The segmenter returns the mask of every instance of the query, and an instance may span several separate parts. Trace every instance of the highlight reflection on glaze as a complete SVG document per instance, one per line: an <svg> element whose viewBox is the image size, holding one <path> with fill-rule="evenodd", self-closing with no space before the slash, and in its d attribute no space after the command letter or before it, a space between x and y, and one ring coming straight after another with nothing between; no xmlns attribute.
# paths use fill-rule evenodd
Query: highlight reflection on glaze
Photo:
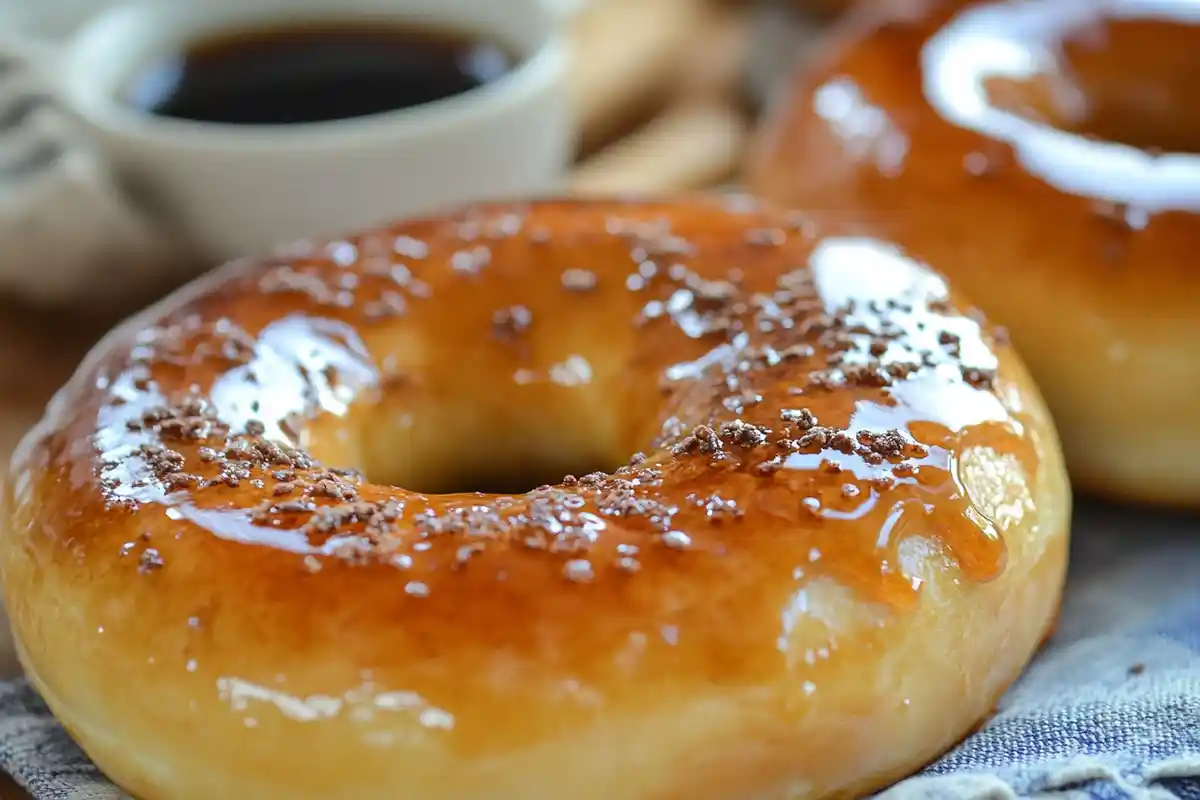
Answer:
<svg viewBox="0 0 1200 800"><path fill-rule="evenodd" d="M1138 2L1131 0L1057 0L1053 2L987 3L964 9L927 40L920 53L925 98L947 121L1011 145L1024 169L1064 192L1128 206L1141 216L1167 210L1200 211L1200 157L1189 153L1153 153L1116 142L1094 140L999 107L990 100L986 82L1000 77L1022 82L1061 72L1061 42L1071 34L1105 20L1169 20L1182 25L1200 25L1200 6L1189 0Z"/></svg>

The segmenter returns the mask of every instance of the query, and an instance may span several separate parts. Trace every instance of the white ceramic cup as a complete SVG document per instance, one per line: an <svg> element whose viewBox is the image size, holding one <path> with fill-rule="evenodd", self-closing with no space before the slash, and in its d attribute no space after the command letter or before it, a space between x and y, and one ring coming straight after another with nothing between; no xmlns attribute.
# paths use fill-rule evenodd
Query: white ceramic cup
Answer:
<svg viewBox="0 0 1200 800"><path fill-rule="evenodd" d="M255 253L295 237L329 234L468 201L527 196L557 190L573 155L574 137L567 83L567 48L560 30L561 12L544 0L199 0L122 5L102 12L60 47L31 55L55 98L76 119L123 182L183 242L210 261ZM508 45L521 59L510 73L479 88L432 103L369 116L325 122L267 126L206 123L156 116L123 103L120 95L136 73L159 56L216 34L276 23L318 22L323 20L397 22L468 32Z"/></svg>

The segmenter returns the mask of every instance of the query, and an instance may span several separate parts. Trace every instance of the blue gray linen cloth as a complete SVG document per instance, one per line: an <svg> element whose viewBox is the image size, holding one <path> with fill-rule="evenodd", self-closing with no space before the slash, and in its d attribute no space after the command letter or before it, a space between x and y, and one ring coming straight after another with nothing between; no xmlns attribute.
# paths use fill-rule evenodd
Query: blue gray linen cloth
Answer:
<svg viewBox="0 0 1200 800"><path fill-rule="evenodd" d="M1200 520L1082 504L1076 516L1070 580L1058 632L1000 704L999 712L978 732L922 772L881 794L887 800L941 799L998 800L1029 797L1061 799L1178 798L1200 800ZM126 797L93 766L54 721L42 702L23 680L0 686L0 765L38 800L109 800Z"/></svg>

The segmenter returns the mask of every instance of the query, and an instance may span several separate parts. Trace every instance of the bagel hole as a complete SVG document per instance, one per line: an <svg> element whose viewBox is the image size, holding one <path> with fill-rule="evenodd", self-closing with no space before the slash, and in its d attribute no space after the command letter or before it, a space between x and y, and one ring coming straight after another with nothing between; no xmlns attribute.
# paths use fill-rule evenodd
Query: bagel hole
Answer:
<svg viewBox="0 0 1200 800"><path fill-rule="evenodd" d="M395 464L378 464L365 471L367 479L374 483L391 485L419 493L440 495L466 493L477 493L499 495L521 495L543 486L561 484L568 475L580 476L595 472L611 472L619 465L597 459L543 458L528 454L515 454L498 449L489 451L500 456L485 462L468 459L447 469L397 469Z"/></svg>
<svg viewBox="0 0 1200 800"><path fill-rule="evenodd" d="M484 413L462 407L444 407L397 414L386 423L377 417L363 425L364 436L351 436L356 425L333 421L310 428L310 451L320 462L354 468L372 483L427 494L473 493L519 495L546 485L559 485L569 474L577 477L596 472L610 473L628 461L629 455L612 446L618 437L602 416L591 416L592 424L580 424L580 417L559 421L552 412L541 418L526 418L507 407ZM570 408L561 410L560 415L570 417Z"/></svg>
<svg viewBox="0 0 1200 800"><path fill-rule="evenodd" d="M1200 153L1200 57L1200 26L1159 19L1108 19L1076 30L1061 43L1055 70L1032 75L1027 80L993 77L986 86L992 104L1009 112L1091 139L1118 143L1153 152Z"/></svg>

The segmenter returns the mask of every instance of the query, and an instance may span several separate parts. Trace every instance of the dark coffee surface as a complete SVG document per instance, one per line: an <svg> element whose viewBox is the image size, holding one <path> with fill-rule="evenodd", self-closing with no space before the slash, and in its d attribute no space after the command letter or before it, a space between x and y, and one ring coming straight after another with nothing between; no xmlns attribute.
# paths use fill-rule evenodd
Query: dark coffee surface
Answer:
<svg viewBox="0 0 1200 800"><path fill-rule="evenodd" d="M183 52L168 53L147 64L131 81L123 97L126 102L146 112L165 117L230 124L290 124L352 118L420 105L464 93L503 76L515 66L515 56L501 44L460 32L393 24L320 23L245 30L195 42Z"/></svg>

